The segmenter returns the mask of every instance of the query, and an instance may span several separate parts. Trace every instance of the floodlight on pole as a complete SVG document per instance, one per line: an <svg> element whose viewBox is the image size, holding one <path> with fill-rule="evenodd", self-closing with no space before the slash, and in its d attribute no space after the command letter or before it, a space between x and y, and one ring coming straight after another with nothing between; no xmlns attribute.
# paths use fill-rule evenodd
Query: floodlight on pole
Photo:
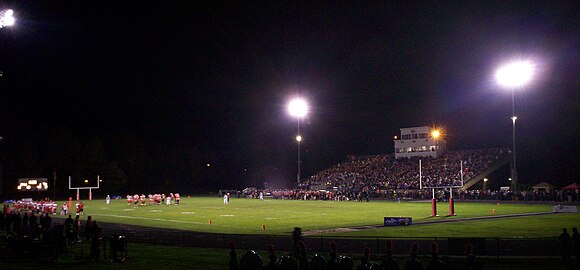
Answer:
<svg viewBox="0 0 580 270"><path fill-rule="evenodd" d="M513 180L511 184L514 192L517 191L517 181L518 177L517 173L516 150L516 123L517 117L515 113L515 89L521 88L527 84L533 79L535 71L535 64L526 60L517 60L502 66L496 72L495 77L498 84L510 90L512 94L512 115L510 119L512 120L512 176Z"/></svg>
<svg viewBox="0 0 580 270"><path fill-rule="evenodd" d="M434 129L431 133L431 135L433 138L435 142L435 157L437 157L439 152L438 140L441 135L441 133L438 129Z"/></svg>
<svg viewBox="0 0 580 270"><path fill-rule="evenodd" d="M308 107L307 103L304 99L300 98L294 98L289 102L288 106L288 110L289 114L297 119L297 134L296 138L297 144L297 184L301 183L300 182L301 176L301 164L300 145L303 138L300 134L300 119L306 116L308 112Z"/></svg>
<svg viewBox="0 0 580 270"><path fill-rule="evenodd" d="M2 28L12 26L15 24L16 20L14 16L13 17L14 11L11 9L5 9L0 11L0 28Z"/></svg>

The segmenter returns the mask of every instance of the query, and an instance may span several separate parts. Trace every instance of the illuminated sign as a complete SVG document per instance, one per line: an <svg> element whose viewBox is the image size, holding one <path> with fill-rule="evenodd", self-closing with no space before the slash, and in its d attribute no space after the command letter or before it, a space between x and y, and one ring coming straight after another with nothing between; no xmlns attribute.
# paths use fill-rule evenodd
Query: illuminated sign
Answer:
<svg viewBox="0 0 580 270"><path fill-rule="evenodd" d="M18 178L18 183L17 190L20 191L44 191L48 190L48 182L47 178L20 178L19 180Z"/></svg>

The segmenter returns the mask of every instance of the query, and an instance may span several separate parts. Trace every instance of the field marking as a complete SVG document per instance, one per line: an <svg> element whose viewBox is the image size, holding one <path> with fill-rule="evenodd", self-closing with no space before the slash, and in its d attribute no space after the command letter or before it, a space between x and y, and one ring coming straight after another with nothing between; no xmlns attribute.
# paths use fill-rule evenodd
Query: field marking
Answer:
<svg viewBox="0 0 580 270"><path fill-rule="evenodd" d="M162 210L150 210L149 212L157 213L158 212L162 212Z"/></svg>
<svg viewBox="0 0 580 270"><path fill-rule="evenodd" d="M224 215L220 215L220 217L234 217L234 215L226 214Z"/></svg>
<svg viewBox="0 0 580 270"><path fill-rule="evenodd" d="M123 211L133 211L136 209L123 209Z"/></svg>
<svg viewBox="0 0 580 270"><path fill-rule="evenodd" d="M194 222L190 221L174 220L169 219L153 218L138 217L128 216L119 215L105 214L93 214L92 216L116 217L119 218L135 219L142 220L150 220L168 222L179 223L190 224L203 225L207 225L207 223L203 222ZM238 226L230 226L212 223L211 227L212 226L221 227L238 228Z"/></svg>
<svg viewBox="0 0 580 270"><path fill-rule="evenodd" d="M195 212L181 212L181 214L195 214Z"/></svg>

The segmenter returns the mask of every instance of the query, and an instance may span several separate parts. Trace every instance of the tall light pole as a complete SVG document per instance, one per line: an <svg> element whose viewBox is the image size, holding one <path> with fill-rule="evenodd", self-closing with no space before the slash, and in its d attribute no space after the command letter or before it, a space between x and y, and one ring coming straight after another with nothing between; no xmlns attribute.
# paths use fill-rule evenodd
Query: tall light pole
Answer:
<svg viewBox="0 0 580 270"><path fill-rule="evenodd" d="M14 25L16 20L14 16L13 17L14 13L12 9L2 9L4 10L0 10L0 29L6 27L12 26ZM0 197L3 193L3 172L1 164L0 165ZM3 74L2 70L0 71L0 78ZM0 141L4 138L0 137Z"/></svg>
<svg viewBox="0 0 580 270"><path fill-rule="evenodd" d="M297 119L297 134L296 138L297 146L297 184L301 183L300 182L301 176L301 163L300 146L303 138L300 134L300 119L306 116L308 112L308 106L305 100L301 98L294 98L289 102L288 106L288 110L289 114Z"/></svg>
<svg viewBox="0 0 580 270"><path fill-rule="evenodd" d="M504 87L511 90L512 94L512 114L511 118L512 122L512 161L513 159L512 168L512 187L514 192L516 192L518 179L516 157L516 123L517 117L515 113L515 90L520 89L528 83L534 77L534 64L529 61L519 60L506 64L498 69L495 76L498 83Z"/></svg>

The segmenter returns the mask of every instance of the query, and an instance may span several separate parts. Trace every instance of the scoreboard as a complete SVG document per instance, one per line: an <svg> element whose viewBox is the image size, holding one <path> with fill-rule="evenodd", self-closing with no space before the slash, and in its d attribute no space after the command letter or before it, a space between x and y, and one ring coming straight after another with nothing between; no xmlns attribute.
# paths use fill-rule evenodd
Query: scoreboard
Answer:
<svg viewBox="0 0 580 270"><path fill-rule="evenodd" d="M17 190L20 191L44 191L48 190L48 182L47 178L20 178L19 180L18 178L18 183Z"/></svg>

